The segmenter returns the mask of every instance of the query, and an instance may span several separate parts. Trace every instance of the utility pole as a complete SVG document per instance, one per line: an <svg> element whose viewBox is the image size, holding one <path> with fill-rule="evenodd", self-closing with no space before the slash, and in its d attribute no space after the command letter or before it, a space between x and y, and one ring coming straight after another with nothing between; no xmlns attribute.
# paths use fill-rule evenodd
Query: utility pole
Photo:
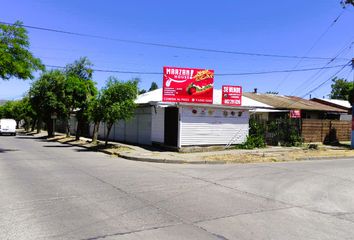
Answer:
<svg viewBox="0 0 354 240"><path fill-rule="evenodd" d="M351 149L354 149L354 94L352 94L352 100L351 98L352 104L351 102L352 106L352 125L351 140ZM353 72L354 72L354 59L353 57L352 60L351 60ZM354 73L353 74L353 85L354 83ZM354 89L353 90L354 92Z"/></svg>

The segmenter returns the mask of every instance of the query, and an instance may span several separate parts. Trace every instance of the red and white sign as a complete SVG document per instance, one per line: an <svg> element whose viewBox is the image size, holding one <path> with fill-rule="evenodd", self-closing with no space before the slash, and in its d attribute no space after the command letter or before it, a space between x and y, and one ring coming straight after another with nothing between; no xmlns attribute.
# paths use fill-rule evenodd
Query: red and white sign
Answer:
<svg viewBox="0 0 354 240"><path fill-rule="evenodd" d="M214 72L213 70L198 69L190 68L164 67L163 70L163 102L180 102L203 103L213 103L213 94Z"/></svg>
<svg viewBox="0 0 354 240"><path fill-rule="evenodd" d="M242 102L242 87L240 86L233 86L226 85L222 86L222 104L227 105L237 106L241 106Z"/></svg>
<svg viewBox="0 0 354 240"><path fill-rule="evenodd" d="M290 118L301 118L301 111L299 110L290 110Z"/></svg>

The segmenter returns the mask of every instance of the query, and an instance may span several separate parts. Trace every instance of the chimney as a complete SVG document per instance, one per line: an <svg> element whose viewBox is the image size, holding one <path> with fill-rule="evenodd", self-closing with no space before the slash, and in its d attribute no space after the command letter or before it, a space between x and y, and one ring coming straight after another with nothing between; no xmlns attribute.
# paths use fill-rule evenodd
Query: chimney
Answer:
<svg viewBox="0 0 354 240"><path fill-rule="evenodd" d="M254 93L257 93L257 88L254 88Z"/></svg>

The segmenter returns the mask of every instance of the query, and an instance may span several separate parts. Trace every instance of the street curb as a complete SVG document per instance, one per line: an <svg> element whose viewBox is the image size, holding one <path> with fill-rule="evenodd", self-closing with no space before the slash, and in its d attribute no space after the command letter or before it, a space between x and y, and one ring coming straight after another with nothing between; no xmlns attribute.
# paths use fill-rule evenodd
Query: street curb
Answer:
<svg viewBox="0 0 354 240"><path fill-rule="evenodd" d="M197 160L192 160L188 161L184 160L166 159L167 158L159 159L144 157L138 157L127 155L123 153L118 153L118 156L125 159L130 160L144 162L166 163L173 164L225 164L228 162L224 161L215 161Z"/></svg>
<svg viewBox="0 0 354 240"><path fill-rule="evenodd" d="M120 153L113 153L107 150L103 149L94 150L87 146L65 142L62 142L56 141L63 144L67 144L73 146L81 147L86 149L90 149L92 151L101 152L105 154L111 155L115 155L121 158L128 160L143 162L161 163L176 164L247 164L245 163L237 163L229 161L217 160L209 160L211 161L203 160L183 160L160 158L141 157L131 156L130 154ZM296 158L295 160L281 161L282 162L308 161L323 160L324 160L346 159L350 160L354 159L354 156L333 156L329 157L312 157ZM274 163L278 163L280 162L276 162Z"/></svg>
<svg viewBox="0 0 354 240"><path fill-rule="evenodd" d="M147 158L143 157L138 157L130 156L125 154L119 153L118 156L125 159L130 160L144 162L166 163L179 164L246 164L244 163L236 163L225 161L217 161L213 160L209 161L203 160L193 160L189 161L183 160L160 159ZM306 161L325 160L346 159L350 160L354 159L354 155L353 157L345 156L337 156L335 157L314 157L300 158L293 160L285 161L273 162L276 163L291 162L302 161Z"/></svg>
<svg viewBox="0 0 354 240"><path fill-rule="evenodd" d="M312 157L298 158L294 160L299 161L303 161L320 160L325 160L342 159L354 159L354 156L350 157L351 156L336 156L334 157Z"/></svg>
<svg viewBox="0 0 354 240"><path fill-rule="evenodd" d="M236 163L225 161L220 161L212 160L208 161L204 160L189 160L191 161L183 160L169 159L163 158L163 159L144 157L138 157L123 153L113 153L109 151L103 149L101 150L91 150L94 151L101 152L110 155L115 155L121 158L128 160L142 162L158 163L177 164L211 164L209 165L216 164L247 164L245 163ZM308 161L325 160L346 159L351 160L349 159L354 159L354 155L353 157L345 156L334 156L332 157L312 157L298 158L294 160L284 161L280 161L283 162ZM86 149L90 149L89 147L82 145L78 145L69 143L65 143L63 144L68 144L74 146L82 147ZM281 163L279 162L273 162L276 163Z"/></svg>

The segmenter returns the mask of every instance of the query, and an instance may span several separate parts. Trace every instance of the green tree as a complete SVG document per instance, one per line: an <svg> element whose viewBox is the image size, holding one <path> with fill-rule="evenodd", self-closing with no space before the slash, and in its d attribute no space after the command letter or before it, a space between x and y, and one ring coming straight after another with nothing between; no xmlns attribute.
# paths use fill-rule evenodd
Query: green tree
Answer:
<svg viewBox="0 0 354 240"><path fill-rule="evenodd" d="M352 102L353 90L353 82L350 81L350 82L345 79L339 78L335 78L331 81L333 82L331 86L331 92L329 96L332 99L338 99L347 100L351 102Z"/></svg>
<svg viewBox="0 0 354 240"><path fill-rule="evenodd" d="M158 89L158 86L156 82L152 82L150 87L148 91L150 92L151 91Z"/></svg>
<svg viewBox="0 0 354 240"><path fill-rule="evenodd" d="M92 143L95 144L97 143L98 135L98 134L100 123L103 119L104 117L104 107L102 101L101 94L98 95L98 96L90 101L88 107L88 116L89 120L93 122L94 124L92 136Z"/></svg>
<svg viewBox="0 0 354 240"><path fill-rule="evenodd" d="M21 105L21 101L17 100L19 101L7 101L4 105L0 106L0 118L7 118L16 120L17 126L18 128L19 122L23 116L22 106Z"/></svg>
<svg viewBox="0 0 354 240"><path fill-rule="evenodd" d="M138 90L138 82L136 79L124 82L120 81L114 77L110 77L105 87L102 91L102 102L104 114L103 120L107 125L107 132L105 138L105 145L107 145L109 135L112 127L114 123L120 120L127 120L132 117L136 106L134 102L137 96Z"/></svg>
<svg viewBox="0 0 354 240"><path fill-rule="evenodd" d="M12 76L20 79L33 79L32 71L44 70L44 67L39 59L34 57L29 50L30 43L28 38L26 29L23 27L21 22L18 21L12 25L0 24L0 78L4 80L9 80Z"/></svg>
<svg viewBox="0 0 354 240"><path fill-rule="evenodd" d="M66 76L65 93L65 103L67 110L67 135L70 135L70 124L69 126L70 114L76 110L76 115L78 122L76 132L76 140L79 140L84 126L87 122L88 119L87 112L88 105L91 99L97 94L97 90L95 84L92 79L93 70L92 69L92 63L85 57L83 57L73 63L66 66L65 72Z"/></svg>
<svg viewBox="0 0 354 240"><path fill-rule="evenodd" d="M30 103L30 99L28 95L27 95L23 97L24 98L20 101L21 105L21 120L25 121L24 122L23 126L27 132L31 126L31 131L33 131L36 123L37 117L37 115L33 109Z"/></svg>
<svg viewBox="0 0 354 240"><path fill-rule="evenodd" d="M32 107L38 117L38 123L37 125L40 129L42 120L46 123L47 128L48 132L48 137L52 137L54 135L53 126L53 122L51 118L52 114L57 114L58 117L62 119L66 117L67 110L65 104L64 105L66 96L65 93L66 76L62 71L58 70L50 70L52 71L45 72L40 76L38 80L32 83L29 93L30 100L29 100Z"/></svg>
<svg viewBox="0 0 354 240"><path fill-rule="evenodd" d="M345 6L350 5L354 6L354 0L342 0L341 3L343 7L347 7Z"/></svg>
<svg viewBox="0 0 354 240"><path fill-rule="evenodd" d="M18 129L20 121L24 118L24 109L23 102L20 100L16 101L13 101L12 114L12 120L13 118L16 122L17 126Z"/></svg>
<svg viewBox="0 0 354 240"><path fill-rule="evenodd" d="M143 94L147 92L145 89L142 89L138 91L139 96L140 95Z"/></svg>
<svg viewBox="0 0 354 240"><path fill-rule="evenodd" d="M15 115L14 111L16 109L14 109L16 104L15 101L7 101L4 105L0 106L0 116L1 118L5 118L14 119L14 113Z"/></svg>

